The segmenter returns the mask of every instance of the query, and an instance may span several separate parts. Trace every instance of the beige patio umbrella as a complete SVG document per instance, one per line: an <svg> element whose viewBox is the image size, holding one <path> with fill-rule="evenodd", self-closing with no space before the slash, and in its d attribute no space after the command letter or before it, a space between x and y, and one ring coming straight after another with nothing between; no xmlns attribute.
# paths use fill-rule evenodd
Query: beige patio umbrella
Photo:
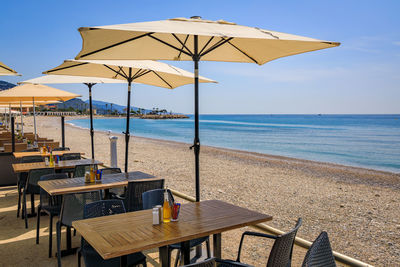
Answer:
<svg viewBox="0 0 400 267"><path fill-rule="evenodd" d="M85 76L106 78L122 80L128 82L127 111L127 115L125 137L125 172L128 172L128 149L130 134L129 130L130 116L131 86L132 82L139 83L161 87L169 89L173 89L180 86L193 83L194 74L179 68L169 65L165 63L147 60L66 60L63 64L50 70L43 72L45 74L69 75L78 76ZM215 82L215 81L199 76L199 82Z"/></svg>
<svg viewBox="0 0 400 267"><path fill-rule="evenodd" d="M71 84L71 83L75 84L79 83L84 84L88 87L89 93L90 120L91 149L92 155L92 159L94 159L94 135L93 118L92 95L92 87L99 83L106 83L110 84L121 83L126 83L126 81L117 79L112 79L93 77L78 76L56 75L47 75L20 82L19 84L31 83L32 84Z"/></svg>
<svg viewBox="0 0 400 267"><path fill-rule="evenodd" d="M177 18L168 20L92 27L84 27L79 29L83 42L82 49L75 59L118 60L148 59L157 60L185 60L194 61L195 83L195 134L194 141L196 188L196 200L200 201L199 166L199 150L200 152L198 105L198 62L202 60L210 61L243 62L254 63L261 65L272 60L283 57L337 46L341 43L321 40L295 35L257 28L244 26L222 20L216 21L204 20L197 16L189 19L185 18Z"/></svg>
<svg viewBox="0 0 400 267"><path fill-rule="evenodd" d="M21 76L21 74L17 73L17 72L6 65L4 63L0 62L0 76Z"/></svg>
<svg viewBox="0 0 400 267"><path fill-rule="evenodd" d="M16 86L10 89L6 90L0 92L0 102L5 102L32 101L32 105L35 106L35 101L65 101L82 96L65 91L44 85L36 84L24 84L22 85ZM36 139L36 115L35 108L33 108L34 118L34 133Z"/></svg>

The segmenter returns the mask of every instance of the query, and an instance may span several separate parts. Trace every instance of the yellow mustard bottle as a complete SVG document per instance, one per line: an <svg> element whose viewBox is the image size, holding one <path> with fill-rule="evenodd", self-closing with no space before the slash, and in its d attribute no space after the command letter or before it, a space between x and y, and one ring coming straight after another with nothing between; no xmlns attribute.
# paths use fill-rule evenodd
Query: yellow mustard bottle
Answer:
<svg viewBox="0 0 400 267"><path fill-rule="evenodd" d="M168 192L166 187L164 194L163 212L163 222L165 223L170 222L171 218L171 208L169 200L169 197Z"/></svg>
<svg viewBox="0 0 400 267"><path fill-rule="evenodd" d="M93 166L91 166L90 173L90 183L94 183L95 181L95 175Z"/></svg>

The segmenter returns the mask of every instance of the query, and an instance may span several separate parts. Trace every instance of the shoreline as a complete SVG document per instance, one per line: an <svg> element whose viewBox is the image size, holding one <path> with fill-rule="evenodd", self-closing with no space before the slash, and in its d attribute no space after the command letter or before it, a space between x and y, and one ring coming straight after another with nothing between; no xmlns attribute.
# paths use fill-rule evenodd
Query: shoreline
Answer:
<svg viewBox="0 0 400 267"><path fill-rule="evenodd" d="M331 162L318 161L306 159L277 155L244 150L229 148L213 146L205 145L201 145L201 148L206 148L220 150L228 152L240 153L242 154L256 156L266 159L271 160L288 161L294 163L316 165L320 167L342 168L361 173L377 173L385 175L391 175L400 176L400 172L395 172L386 170L374 169L361 166L357 166L347 165ZM190 146L193 144L178 141L138 136L134 134L131 134L131 138L132 137L160 142L169 142L184 145ZM73 117L66 117L66 121L65 124L71 127L78 129L90 131L90 129L69 123L69 121L73 120L82 119L88 119L88 116L80 116L79 118ZM94 132L108 134L109 132L113 135L124 137L124 134L114 132L110 130L98 130L94 129ZM99 118L105 118L100 116L99 116ZM114 119L112 118L106 118L109 119ZM400 185L397 186L400 188Z"/></svg>

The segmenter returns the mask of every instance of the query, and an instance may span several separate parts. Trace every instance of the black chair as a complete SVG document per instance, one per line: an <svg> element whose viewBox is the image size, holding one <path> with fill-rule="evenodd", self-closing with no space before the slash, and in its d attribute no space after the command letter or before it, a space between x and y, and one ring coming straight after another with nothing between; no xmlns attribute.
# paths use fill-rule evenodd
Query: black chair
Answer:
<svg viewBox="0 0 400 267"><path fill-rule="evenodd" d="M307 252L303 262L302 267L336 267L336 265L331 246L329 240L327 232L323 231L315 240Z"/></svg>
<svg viewBox="0 0 400 267"><path fill-rule="evenodd" d="M123 202L120 200L103 200L101 201L93 202L85 205L84 210L83 218L85 219L111 215L116 214L125 213L125 208ZM86 267L109 266L120 266L120 257L115 258L107 260L102 259L102 257L95 251L91 245L82 238L81 241L81 248L78 254L78 266L81 267L81 255L83 255L84 261ZM134 253L127 256L127 260L128 266L134 266L140 264L146 267L146 257L140 252Z"/></svg>
<svg viewBox="0 0 400 267"><path fill-rule="evenodd" d="M218 266L218 264L215 258L209 258L203 261L190 264L186 265L182 265L185 267L214 267Z"/></svg>
<svg viewBox="0 0 400 267"><path fill-rule="evenodd" d="M157 205L162 205L164 201L164 195L165 189L155 189L153 190L147 191L142 194L143 205L143 209L151 209ZM200 245L204 242L206 242L207 253L207 257L210 259L211 255L210 251L209 236L190 240L189 248L193 248ZM181 247L181 243L177 243L168 246L168 262L170 262L171 254L174 249L177 249L178 251L174 266L177 266L182 254ZM173 195L170 190L168 190L169 198L173 204L174 201Z"/></svg>
<svg viewBox="0 0 400 267"><path fill-rule="evenodd" d="M28 173L24 172L26 173L19 173L17 177L18 200L17 213L17 219L19 216L20 211L21 209L21 197L23 192L22 192L25 186ZM20 163L26 163L43 162L44 160L45 159L41 156L25 156L20 159ZM33 198L33 196L30 197Z"/></svg>
<svg viewBox="0 0 400 267"><path fill-rule="evenodd" d="M92 202L99 201L101 198L99 191L94 191L90 192L85 192L81 193L69 194L64 195L61 208L59 219L56 225L57 243L57 254L58 266L61 267L61 227L63 226L67 227L66 236L67 234L67 249L71 249L71 230L73 221L83 219L83 213L85 205Z"/></svg>
<svg viewBox="0 0 400 267"><path fill-rule="evenodd" d="M142 210L143 208L143 203L142 194L147 191L155 189L162 189L164 186L164 179L150 179L148 180L136 180L129 181L125 197L121 197L117 196L117 198L123 200L126 208L127 212Z"/></svg>
<svg viewBox="0 0 400 267"><path fill-rule="evenodd" d="M97 165L89 164L84 164L80 165L76 165L73 172L73 177L83 177L85 176L85 172L90 171L91 168L94 167L94 170L97 170Z"/></svg>
<svg viewBox="0 0 400 267"><path fill-rule="evenodd" d="M40 150L37 148L29 148L31 149L27 149L20 151L23 152L37 152Z"/></svg>
<svg viewBox="0 0 400 267"><path fill-rule="evenodd" d="M53 223L53 217L59 216L61 208L62 200L62 196L51 196L44 190L40 187L40 203L38 207L37 225L36 234L36 244L39 244L39 240L40 218L40 213L42 210L47 214L48 214L50 218L49 223L49 258L53 257L52 256L52 245ZM68 178L67 174L61 173L63 174L51 174L45 175L40 177L40 181L44 181L60 179L64 179Z"/></svg>
<svg viewBox="0 0 400 267"><path fill-rule="evenodd" d="M105 198L108 199L115 198L117 197L114 197L118 195L123 197L125 193L126 189L126 187L119 187L121 188L116 188L106 189L105 192ZM119 168L113 168L109 167L111 168L104 168L99 170L102 172L102 175L107 174L116 174L121 173L121 169Z"/></svg>
<svg viewBox="0 0 400 267"><path fill-rule="evenodd" d="M40 187L38 184L39 179L40 181L41 176L54 173L54 168L44 168L42 169L34 169L29 171L23 193L23 206L22 210L24 215L25 223L25 228L28 228L28 216L27 218L26 196L27 194L31 194L31 213L33 216L34 212L34 195L40 195Z"/></svg>
<svg viewBox="0 0 400 267"><path fill-rule="evenodd" d="M56 151L70 151L70 148L68 147L56 147L58 148L54 148L51 150Z"/></svg>
<svg viewBox="0 0 400 267"><path fill-rule="evenodd" d="M296 235L298 230L302 223L302 219L299 218L294 228L288 232L278 236L270 235L262 233L254 232L247 231L242 234L241 240L239 246L238 255L236 261L230 260L218 260L218 265L223 267L236 266L250 266L240 262L240 258L241 250L245 235L246 236L253 236L258 237L275 239L275 241L270 252L267 264L267 267L290 267L291 263L293 247Z"/></svg>
<svg viewBox="0 0 400 267"><path fill-rule="evenodd" d="M81 159L81 154L79 153L67 153L63 154L60 158L60 160L77 160Z"/></svg>

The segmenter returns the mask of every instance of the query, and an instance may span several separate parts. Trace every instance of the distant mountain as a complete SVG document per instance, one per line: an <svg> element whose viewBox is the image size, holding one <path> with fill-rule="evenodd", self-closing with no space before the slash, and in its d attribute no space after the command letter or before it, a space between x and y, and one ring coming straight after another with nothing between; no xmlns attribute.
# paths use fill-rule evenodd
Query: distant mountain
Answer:
<svg viewBox="0 0 400 267"><path fill-rule="evenodd" d="M0 91L9 89L16 86L17 85L4 81L0 81Z"/></svg>
<svg viewBox="0 0 400 267"><path fill-rule="evenodd" d="M112 109L122 113L126 107L127 106L124 106L108 102L95 100L92 100L93 105L97 107L97 110L105 110L103 111L110 110L111 108L111 103L112 105ZM140 108L131 106L131 109L135 111L136 111ZM150 110L144 109L145 114L146 113L152 111ZM85 103L89 103L89 100L86 100Z"/></svg>
<svg viewBox="0 0 400 267"><path fill-rule="evenodd" d="M62 103L55 104L55 107L56 105L58 109L67 109L71 107L75 109L77 109L81 110L86 109L86 104L88 109L89 105L85 103L85 102L78 98L74 98L74 99L69 100Z"/></svg>

